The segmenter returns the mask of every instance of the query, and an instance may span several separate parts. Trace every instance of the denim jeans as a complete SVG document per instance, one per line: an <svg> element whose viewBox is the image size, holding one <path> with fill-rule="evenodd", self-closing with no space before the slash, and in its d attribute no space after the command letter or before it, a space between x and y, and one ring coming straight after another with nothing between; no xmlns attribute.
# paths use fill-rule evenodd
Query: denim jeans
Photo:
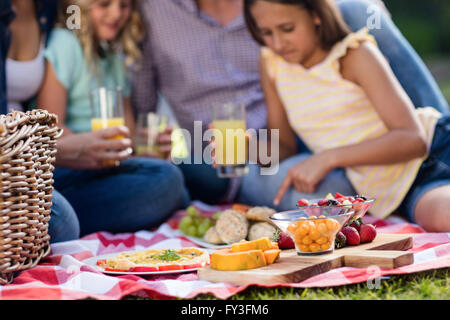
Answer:
<svg viewBox="0 0 450 320"><path fill-rule="evenodd" d="M80 227L78 219L76 214L73 208L69 202L56 190L54 190L53 195L51 211L51 218L49 222L49 228L50 242L53 243L68 241L78 239L80 234Z"/></svg>
<svg viewBox="0 0 450 320"><path fill-rule="evenodd" d="M433 189L450 185L450 116L446 115L439 120L436 126L434 135L428 158L422 165L415 180L408 193L401 204L399 212L404 215L412 222L415 222L414 214L415 212L415 208L420 198Z"/></svg>
<svg viewBox="0 0 450 320"><path fill-rule="evenodd" d="M184 175L186 186L189 192L191 199L201 201L208 204L216 204L223 201L229 189L229 179L223 179L218 177L217 172L210 164L203 163L201 164L194 164L192 161L192 164L183 164L178 165Z"/></svg>
<svg viewBox="0 0 450 320"><path fill-rule="evenodd" d="M189 202L188 194L184 186L184 179L180 170L172 164L162 160L154 159L135 158L123 161L120 166L114 168L97 170L77 170L57 168L54 173L54 186L68 201L75 211L79 221L81 236L100 231L105 231L113 233L132 232L144 229L150 229L156 227L168 219L176 210L187 206ZM54 230L61 227L53 226Z"/></svg>

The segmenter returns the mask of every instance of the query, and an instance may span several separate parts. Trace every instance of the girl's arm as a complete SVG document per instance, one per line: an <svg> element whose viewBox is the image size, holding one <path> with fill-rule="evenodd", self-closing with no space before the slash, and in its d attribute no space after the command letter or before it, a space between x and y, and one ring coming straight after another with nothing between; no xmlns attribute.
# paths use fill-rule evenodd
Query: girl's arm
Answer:
<svg viewBox="0 0 450 320"><path fill-rule="evenodd" d="M268 130L275 129L279 129L279 160L282 161L296 154L297 152L297 146L296 135L292 129L282 103L278 95L275 83L268 73L263 57L261 55L259 65L262 90L263 90L267 107L267 126ZM272 150L269 146L266 150ZM271 142L269 138L268 143Z"/></svg>
<svg viewBox="0 0 450 320"><path fill-rule="evenodd" d="M46 66L45 77L37 99L37 103L39 107L57 115L58 117L58 126L64 130L63 136L68 135L73 133L65 124L66 115L67 95L67 90L61 83L58 79L51 63L46 59Z"/></svg>
<svg viewBox="0 0 450 320"><path fill-rule="evenodd" d="M332 149L324 152L330 161L333 168L366 165L385 165L408 161L426 155L427 149L424 130L414 110L414 106L394 75L385 59L375 45L365 41L359 48L349 50L348 55L341 60L341 71L344 78L355 83L363 88L383 122L389 131L382 136L359 144Z"/></svg>

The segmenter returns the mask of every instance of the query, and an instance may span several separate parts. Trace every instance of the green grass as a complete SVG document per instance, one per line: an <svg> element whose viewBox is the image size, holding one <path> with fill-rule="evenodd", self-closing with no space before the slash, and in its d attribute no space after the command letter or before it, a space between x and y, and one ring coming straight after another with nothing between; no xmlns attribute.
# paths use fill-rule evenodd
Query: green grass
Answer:
<svg viewBox="0 0 450 320"><path fill-rule="evenodd" d="M449 80L442 82L440 85L442 91L447 100L450 104L450 78Z"/></svg>
<svg viewBox="0 0 450 320"><path fill-rule="evenodd" d="M229 298L229 300L450 300L450 268L445 269L435 270L412 274L391 276L391 278L381 280L380 285L378 289L369 289L366 283L357 284L337 287L305 289L289 288L264 288L252 286L240 293ZM218 300L210 295L199 295L193 300ZM123 298L133 300L140 299L132 296Z"/></svg>

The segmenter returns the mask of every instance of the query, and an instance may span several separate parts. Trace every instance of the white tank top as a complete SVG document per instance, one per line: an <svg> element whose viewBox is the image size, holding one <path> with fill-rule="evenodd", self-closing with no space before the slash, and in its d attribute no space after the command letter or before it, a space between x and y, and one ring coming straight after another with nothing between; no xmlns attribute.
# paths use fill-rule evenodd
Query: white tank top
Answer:
<svg viewBox="0 0 450 320"><path fill-rule="evenodd" d="M44 51L44 42L42 42L38 55L33 60L25 61L18 61L8 58L6 60L6 73L7 95L8 107L9 111L16 110L24 111L21 103L28 100L37 94L40 87L43 81L45 73L45 60L43 55Z"/></svg>

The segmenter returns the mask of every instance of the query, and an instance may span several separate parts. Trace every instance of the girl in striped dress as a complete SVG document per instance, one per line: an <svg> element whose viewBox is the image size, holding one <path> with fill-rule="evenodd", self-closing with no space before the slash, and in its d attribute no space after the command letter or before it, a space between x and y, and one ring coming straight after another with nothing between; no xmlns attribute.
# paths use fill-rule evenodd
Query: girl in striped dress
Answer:
<svg viewBox="0 0 450 320"><path fill-rule="evenodd" d="M308 158L293 165L286 175L275 196L274 205L278 204L290 188L295 188L298 192L313 193L325 176L335 169L344 168L346 176L358 194L376 198L370 213L383 219L397 210L429 231L450 231L450 117L443 115L430 106L416 109L397 80L367 29L352 33L342 19L332 0L245 0L245 16L248 27L253 37L262 47L260 65L262 87L266 97L268 112L268 129L279 129L280 143L280 161L296 155L296 135L300 136L314 154Z"/></svg>

